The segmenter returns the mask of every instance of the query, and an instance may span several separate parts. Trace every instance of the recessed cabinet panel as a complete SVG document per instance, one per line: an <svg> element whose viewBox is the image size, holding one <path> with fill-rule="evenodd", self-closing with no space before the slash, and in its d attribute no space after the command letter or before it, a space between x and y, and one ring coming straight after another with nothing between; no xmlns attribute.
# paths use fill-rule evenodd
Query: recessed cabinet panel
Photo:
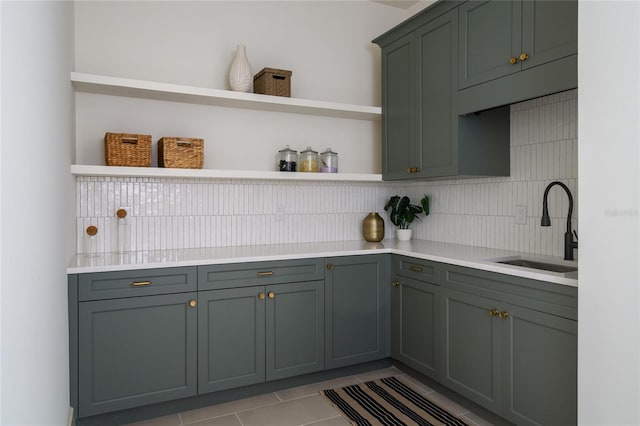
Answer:
<svg viewBox="0 0 640 426"><path fill-rule="evenodd" d="M523 69L529 68L577 53L577 38L578 30L577 26L578 6L578 1L523 1L523 15L522 50L528 54L529 58L521 63Z"/></svg>
<svg viewBox="0 0 640 426"><path fill-rule="evenodd" d="M502 361L500 354L501 334L500 324L490 312L497 307L497 303L492 300L443 288L445 345L443 382L457 392L475 402L495 412L500 412L501 406L501 391L500 372Z"/></svg>
<svg viewBox="0 0 640 426"><path fill-rule="evenodd" d="M519 64L510 64L510 57L518 58L520 54L520 21L521 1L512 1L495 0L482 2L474 1L468 2L459 7L460 29L459 72L459 85L460 89L503 76L520 70Z"/></svg>
<svg viewBox="0 0 640 426"><path fill-rule="evenodd" d="M542 424L573 425L577 424L577 322L525 308L511 305L506 305L502 308L510 314L505 320L501 321L505 338L503 342L503 359L511 360L511 363L504 363L503 372L503 380L506 391L504 395L503 416L517 424L532 426Z"/></svg>
<svg viewBox="0 0 640 426"><path fill-rule="evenodd" d="M78 317L79 406L78 415L82 417L195 395L197 379L196 374L197 347L196 332L197 310L188 304L197 297L195 293L152 296L86 302L80 302Z"/></svg>
<svg viewBox="0 0 640 426"><path fill-rule="evenodd" d="M458 168L457 159L458 152L457 135L457 116L455 115L456 77L455 52L457 51L457 22L452 14L429 24L416 35L420 51L419 78L420 104L418 129L420 136L418 147L421 169L418 174L423 177L430 177L455 174Z"/></svg>
<svg viewBox="0 0 640 426"><path fill-rule="evenodd" d="M265 380L265 302L258 297L265 292L263 287L250 287L237 289L204 291L198 293L199 303L198 313L199 319L199 349L198 368L199 376L198 385L199 393L203 393L262 382Z"/></svg>
<svg viewBox="0 0 640 426"><path fill-rule="evenodd" d="M392 339L393 357L422 373L433 378L439 378L439 369L437 364L440 338L440 286L399 276L395 276L395 285L392 291Z"/></svg>
<svg viewBox="0 0 640 426"><path fill-rule="evenodd" d="M415 48L412 34L395 42L386 48L383 53L383 134L383 174L386 180L405 177L407 167L422 167L418 163L414 164L415 158L415 121L416 97L414 85L415 73L414 68Z"/></svg>
<svg viewBox="0 0 640 426"><path fill-rule="evenodd" d="M327 258L326 263L331 266L325 270L325 368L336 368L384 358L389 352L389 308L390 284L388 270L388 257L384 255L370 255Z"/></svg>
<svg viewBox="0 0 640 426"><path fill-rule="evenodd" d="M266 322L266 380L273 380L318 371L324 369L324 281L319 281L304 282L267 286Z"/></svg>

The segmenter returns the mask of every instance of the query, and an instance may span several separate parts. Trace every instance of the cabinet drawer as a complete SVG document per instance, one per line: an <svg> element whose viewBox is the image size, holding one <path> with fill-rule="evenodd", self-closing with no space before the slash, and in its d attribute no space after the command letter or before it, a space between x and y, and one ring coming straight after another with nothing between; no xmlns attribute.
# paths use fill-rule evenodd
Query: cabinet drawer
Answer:
<svg viewBox="0 0 640 426"><path fill-rule="evenodd" d="M198 290L204 290L261 285L277 284L291 282L319 280L324 279L324 259L306 259L282 261L264 262L203 266L198 268Z"/></svg>
<svg viewBox="0 0 640 426"><path fill-rule="evenodd" d="M196 267L179 267L177 268L168 268L110 272L80 274L78 280L79 285L78 296L80 301L107 299L165 294L197 291L197 272Z"/></svg>
<svg viewBox="0 0 640 426"><path fill-rule="evenodd" d="M393 256L393 271L394 275L398 275L436 284L439 284L439 266L437 263L425 260L411 258L398 256Z"/></svg>

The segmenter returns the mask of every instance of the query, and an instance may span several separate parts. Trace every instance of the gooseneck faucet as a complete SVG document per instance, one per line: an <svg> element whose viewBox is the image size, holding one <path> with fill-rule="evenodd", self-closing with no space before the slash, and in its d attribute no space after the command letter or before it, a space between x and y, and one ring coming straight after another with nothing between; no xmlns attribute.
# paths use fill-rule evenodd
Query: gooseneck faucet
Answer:
<svg viewBox="0 0 640 426"><path fill-rule="evenodd" d="M574 260L573 249L578 249L577 235L571 228L571 219L573 208L573 197L568 187L564 183L557 181L553 181L545 188L543 199L543 208L541 221L541 225L546 227L551 226L551 223L548 211L547 197L550 189L555 185L559 185L564 189L568 196L569 202L569 207L567 219L567 227L564 236L564 260ZM573 240L573 234L576 234L576 241Z"/></svg>

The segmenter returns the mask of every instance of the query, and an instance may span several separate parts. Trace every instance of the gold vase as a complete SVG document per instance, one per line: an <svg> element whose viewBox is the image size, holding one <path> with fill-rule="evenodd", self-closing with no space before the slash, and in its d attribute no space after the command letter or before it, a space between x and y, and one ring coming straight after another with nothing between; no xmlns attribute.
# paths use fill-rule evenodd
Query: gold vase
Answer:
<svg viewBox="0 0 640 426"><path fill-rule="evenodd" d="M379 216L377 212L370 212L363 221L362 228L363 236L366 241L371 242L377 242L381 241L384 237L384 220Z"/></svg>

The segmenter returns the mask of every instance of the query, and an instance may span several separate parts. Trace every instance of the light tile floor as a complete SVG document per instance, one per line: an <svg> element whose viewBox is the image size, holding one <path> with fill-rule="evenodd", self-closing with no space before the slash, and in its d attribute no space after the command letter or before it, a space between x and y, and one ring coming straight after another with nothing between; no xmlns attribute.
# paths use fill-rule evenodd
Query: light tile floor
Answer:
<svg viewBox="0 0 640 426"><path fill-rule="evenodd" d="M125 426L180 426L184 425L203 426L348 426L349 424L331 404L320 394L321 390L351 385L389 376L396 376L454 415L460 418L470 426L491 426L491 424L463 407L455 403L394 367L391 367L358 375L348 376L248 398L134 423Z"/></svg>

